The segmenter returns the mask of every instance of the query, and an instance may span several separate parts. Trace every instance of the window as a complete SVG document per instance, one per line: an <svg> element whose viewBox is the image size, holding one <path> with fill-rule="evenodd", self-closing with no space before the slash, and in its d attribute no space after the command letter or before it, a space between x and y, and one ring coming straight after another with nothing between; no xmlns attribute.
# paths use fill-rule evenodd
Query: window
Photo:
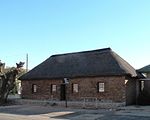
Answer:
<svg viewBox="0 0 150 120"><path fill-rule="evenodd" d="M36 93L37 91L37 85L33 84L32 87L32 93Z"/></svg>
<svg viewBox="0 0 150 120"><path fill-rule="evenodd" d="M52 92L56 92L57 90L57 86L54 84L51 85L51 90Z"/></svg>
<svg viewBox="0 0 150 120"><path fill-rule="evenodd" d="M141 81L141 91L143 91L144 87L144 81Z"/></svg>
<svg viewBox="0 0 150 120"><path fill-rule="evenodd" d="M98 92L104 92L104 83L98 83Z"/></svg>
<svg viewBox="0 0 150 120"><path fill-rule="evenodd" d="M79 92L78 88L78 84L73 84L73 93L78 93Z"/></svg>

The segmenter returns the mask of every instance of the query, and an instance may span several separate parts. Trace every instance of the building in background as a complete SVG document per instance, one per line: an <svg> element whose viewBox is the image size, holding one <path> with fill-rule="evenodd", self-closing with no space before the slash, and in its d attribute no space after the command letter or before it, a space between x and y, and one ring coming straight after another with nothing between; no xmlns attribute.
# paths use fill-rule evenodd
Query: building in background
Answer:
<svg viewBox="0 0 150 120"><path fill-rule="evenodd" d="M146 77L144 78L143 78L139 80L140 84L140 89L139 100L139 104L146 105L150 105L150 65L146 65L148 66L145 66L137 71L141 73Z"/></svg>

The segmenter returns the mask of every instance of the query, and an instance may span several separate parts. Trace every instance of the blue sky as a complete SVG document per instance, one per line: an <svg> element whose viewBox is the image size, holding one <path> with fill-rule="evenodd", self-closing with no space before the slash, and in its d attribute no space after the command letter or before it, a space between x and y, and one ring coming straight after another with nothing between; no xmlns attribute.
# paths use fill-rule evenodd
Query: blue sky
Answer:
<svg viewBox="0 0 150 120"><path fill-rule="evenodd" d="M14 66L16 62L25 61L27 52L29 56L29 67L30 69L34 67L46 59L53 54L57 54L82 51L99 49L109 47L127 61L135 68L137 69L149 64L150 64L150 1L148 0L0 0L0 49L1 53L0 58L8 66Z"/></svg>

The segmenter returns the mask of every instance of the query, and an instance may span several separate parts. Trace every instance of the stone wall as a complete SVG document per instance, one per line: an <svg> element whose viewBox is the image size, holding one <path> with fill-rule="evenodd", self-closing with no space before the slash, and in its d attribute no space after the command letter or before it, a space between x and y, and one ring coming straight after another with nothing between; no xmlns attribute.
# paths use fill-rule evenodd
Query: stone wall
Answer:
<svg viewBox="0 0 150 120"><path fill-rule="evenodd" d="M126 94L125 77L123 76L112 76L108 77L89 77L75 78L69 79L69 83L67 86L67 100L72 101L79 101L89 97L89 99L97 99L98 101L111 102L126 102ZM29 99L43 99L55 100L59 101L61 99L60 96L60 91L61 91L60 87L63 82L63 80L59 79L55 80L26 80L22 81L22 98ZM98 92L97 87L97 82L104 83L104 92ZM79 88L79 92L75 93L72 90L72 84L78 84ZM56 92L52 92L51 89L51 85L54 84L57 86L57 90ZM37 85L37 92L35 93L32 92L32 86L33 84Z"/></svg>
<svg viewBox="0 0 150 120"><path fill-rule="evenodd" d="M72 80L71 80L70 84L69 89L73 86L70 86L74 83L79 84L79 93L73 93L72 91L68 91L71 93L67 93L70 95L68 95L70 100L79 99L89 97L98 98L99 101L109 101L120 102L124 102L125 100L125 87L124 83L125 77L116 76L112 76L110 77L97 77L81 78L76 78ZM104 83L104 92L98 92L97 87L97 82Z"/></svg>
<svg viewBox="0 0 150 120"><path fill-rule="evenodd" d="M26 81L22 81L21 83L22 85L22 98L31 99L54 99L59 100L60 98L60 84L63 83L59 80L30 80ZM51 85L54 84L58 87L56 87L57 91L56 92L52 92L51 89ZM35 93L32 92L32 85L34 85L32 84L37 85L37 92Z"/></svg>

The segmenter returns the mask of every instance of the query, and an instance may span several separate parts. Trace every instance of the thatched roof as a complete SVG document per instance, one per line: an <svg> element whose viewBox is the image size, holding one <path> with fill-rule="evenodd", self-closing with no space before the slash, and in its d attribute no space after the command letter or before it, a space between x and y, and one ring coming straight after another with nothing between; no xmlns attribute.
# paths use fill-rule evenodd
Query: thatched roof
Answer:
<svg viewBox="0 0 150 120"><path fill-rule="evenodd" d="M97 50L80 52L72 53L65 54L53 55L33 69L19 78L22 80L45 79L63 78L68 77L66 78L80 77L97 76L101 76L120 75L130 75L133 77L137 77L137 74L134 68L128 63L118 55L109 48L104 48L106 49L99 49Z"/></svg>
<svg viewBox="0 0 150 120"><path fill-rule="evenodd" d="M150 73L150 65L148 65L138 70L139 72L144 73Z"/></svg>

